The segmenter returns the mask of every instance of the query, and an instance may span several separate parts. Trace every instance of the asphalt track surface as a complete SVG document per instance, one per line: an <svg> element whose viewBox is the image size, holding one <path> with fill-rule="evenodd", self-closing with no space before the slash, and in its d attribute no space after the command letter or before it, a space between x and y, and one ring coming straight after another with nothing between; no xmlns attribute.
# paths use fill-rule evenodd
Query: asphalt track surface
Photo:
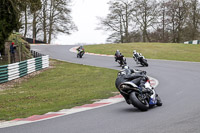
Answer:
<svg viewBox="0 0 200 133"><path fill-rule="evenodd" d="M128 66L138 69L146 70L149 75L159 80L159 84L156 89L163 102L163 106L151 109L146 112L142 112L135 108L123 102L104 107L73 114L52 119L32 123L0 129L0 133L132 133L200 133L200 89L199 85L200 79L200 63L172 61L154 60L148 59L149 67L141 67L135 64L132 58L127 58ZM52 58L70 62L108 68L120 70L119 66L112 57L106 57L90 55L86 55L81 59L76 58L76 54L69 52L69 49L74 46L56 46L50 45L46 46L41 45L37 46L32 46L32 49L44 54L48 54Z"/></svg>

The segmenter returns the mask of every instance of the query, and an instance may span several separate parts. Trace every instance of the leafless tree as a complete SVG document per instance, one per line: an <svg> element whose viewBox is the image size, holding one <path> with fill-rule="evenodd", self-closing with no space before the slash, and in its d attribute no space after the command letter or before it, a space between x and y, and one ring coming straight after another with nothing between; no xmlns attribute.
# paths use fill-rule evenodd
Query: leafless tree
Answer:
<svg viewBox="0 0 200 133"><path fill-rule="evenodd" d="M135 0L134 7L135 11L134 13L134 17L136 18L135 20L137 24L138 25L139 25L141 32L142 30L143 42L149 41L149 42L151 41L149 36L148 35L148 29L149 31L154 30L151 28L154 28L154 25L157 24L158 18L158 4L156 0Z"/></svg>
<svg viewBox="0 0 200 133"><path fill-rule="evenodd" d="M71 0L50 0L49 14L48 18L49 24L48 39L48 43L51 43L52 37L57 37L55 36L59 33L71 34L72 31L77 30L77 28L73 22L72 19L71 14L70 16L71 11L69 7L69 4Z"/></svg>
<svg viewBox="0 0 200 133"><path fill-rule="evenodd" d="M166 42L165 31L166 33L166 20L165 22L166 18L166 1L163 0L161 3L160 8L161 24L162 26L161 25L162 29L162 42Z"/></svg>
<svg viewBox="0 0 200 133"><path fill-rule="evenodd" d="M188 5L189 5L187 1L185 0L172 0L167 3L167 9L168 9L167 13L168 29L169 30L171 31L172 35L172 42L177 43L181 42L183 30L186 25L186 21L188 14L188 7L189 9Z"/></svg>
<svg viewBox="0 0 200 133"><path fill-rule="evenodd" d="M28 15L24 17L24 35L29 34L30 36L30 32L32 29L32 38L42 40L46 43L51 43L52 38L56 38L56 37L59 33L70 34L74 31L78 29L77 28L73 22L72 20L71 13L70 4L71 0L36 0L40 2L41 2L41 6L37 6L37 5L33 3L37 1L35 0L30 0L33 2L31 6L30 13L30 14L24 13ZM31 21L31 25L30 25L28 21ZM28 27L29 29L27 33L27 31Z"/></svg>
<svg viewBox="0 0 200 133"><path fill-rule="evenodd" d="M188 17L186 21L187 21L187 25L184 32L184 36L189 40L194 40L199 39L200 35L199 37L200 29L199 28L200 24L199 26L200 20L200 5L198 0L191 0L189 5L188 12Z"/></svg>
<svg viewBox="0 0 200 133"><path fill-rule="evenodd" d="M129 28L131 20L132 20L132 15L131 17L133 10L133 2L128 0L116 0L108 2L110 6L109 8L110 12L107 16L106 18L98 18L100 21L100 27L96 28L99 29L103 29L107 31L111 31L112 33L109 38L108 40L115 40L115 42L122 42L120 43L130 42L129 31L130 28Z"/></svg>

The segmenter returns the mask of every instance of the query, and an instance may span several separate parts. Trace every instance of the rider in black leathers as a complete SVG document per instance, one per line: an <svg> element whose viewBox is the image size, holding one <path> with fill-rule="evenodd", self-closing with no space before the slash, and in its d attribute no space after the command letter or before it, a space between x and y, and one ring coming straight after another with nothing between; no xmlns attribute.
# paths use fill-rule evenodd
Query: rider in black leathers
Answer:
<svg viewBox="0 0 200 133"><path fill-rule="evenodd" d="M141 93L150 91L146 89L145 90L145 85L144 85L146 82L148 78L147 79L146 72L144 71L139 71L132 69L131 69L127 66L125 66L123 70L124 72L125 73L117 77L115 84L116 88L120 91L119 86L121 83L128 81L131 81L132 82L138 86L139 86L140 91ZM126 101L126 102L130 104L128 100L130 98L126 95L123 95L123 93L121 93L124 97Z"/></svg>
<svg viewBox="0 0 200 133"><path fill-rule="evenodd" d="M121 63L122 61L124 56L121 54L119 50L117 50L115 54L115 59L116 63L118 59Z"/></svg>
<svg viewBox="0 0 200 133"><path fill-rule="evenodd" d="M79 53L80 50L84 50L84 47L82 45L76 49Z"/></svg>

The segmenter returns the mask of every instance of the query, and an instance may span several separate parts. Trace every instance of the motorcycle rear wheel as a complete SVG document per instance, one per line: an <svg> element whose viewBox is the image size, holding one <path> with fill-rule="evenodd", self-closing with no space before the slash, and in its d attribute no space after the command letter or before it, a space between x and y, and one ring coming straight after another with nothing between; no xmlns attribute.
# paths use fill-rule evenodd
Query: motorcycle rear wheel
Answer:
<svg viewBox="0 0 200 133"><path fill-rule="evenodd" d="M129 97L129 98L131 101L132 105L136 107L140 110L143 111L147 111L149 108L149 104L147 100L146 99L142 99L140 98L141 94L137 92L132 92Z"/></svg>

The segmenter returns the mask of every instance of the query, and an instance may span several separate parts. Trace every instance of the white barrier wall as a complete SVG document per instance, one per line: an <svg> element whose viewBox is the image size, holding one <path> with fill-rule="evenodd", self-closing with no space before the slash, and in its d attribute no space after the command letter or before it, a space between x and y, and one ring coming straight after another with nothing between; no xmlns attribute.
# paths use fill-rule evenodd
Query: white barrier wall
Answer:
<svg viewBox="0 0 200 133"><path fill-rule="evenodd" d="M15 79L22 77L28 74L45 68L49 67L49 55L45 55L47 56L42 56L35 58L30 59L25 61L15 63L7 65L0 66L0 83L2 83Z"/></svg>

